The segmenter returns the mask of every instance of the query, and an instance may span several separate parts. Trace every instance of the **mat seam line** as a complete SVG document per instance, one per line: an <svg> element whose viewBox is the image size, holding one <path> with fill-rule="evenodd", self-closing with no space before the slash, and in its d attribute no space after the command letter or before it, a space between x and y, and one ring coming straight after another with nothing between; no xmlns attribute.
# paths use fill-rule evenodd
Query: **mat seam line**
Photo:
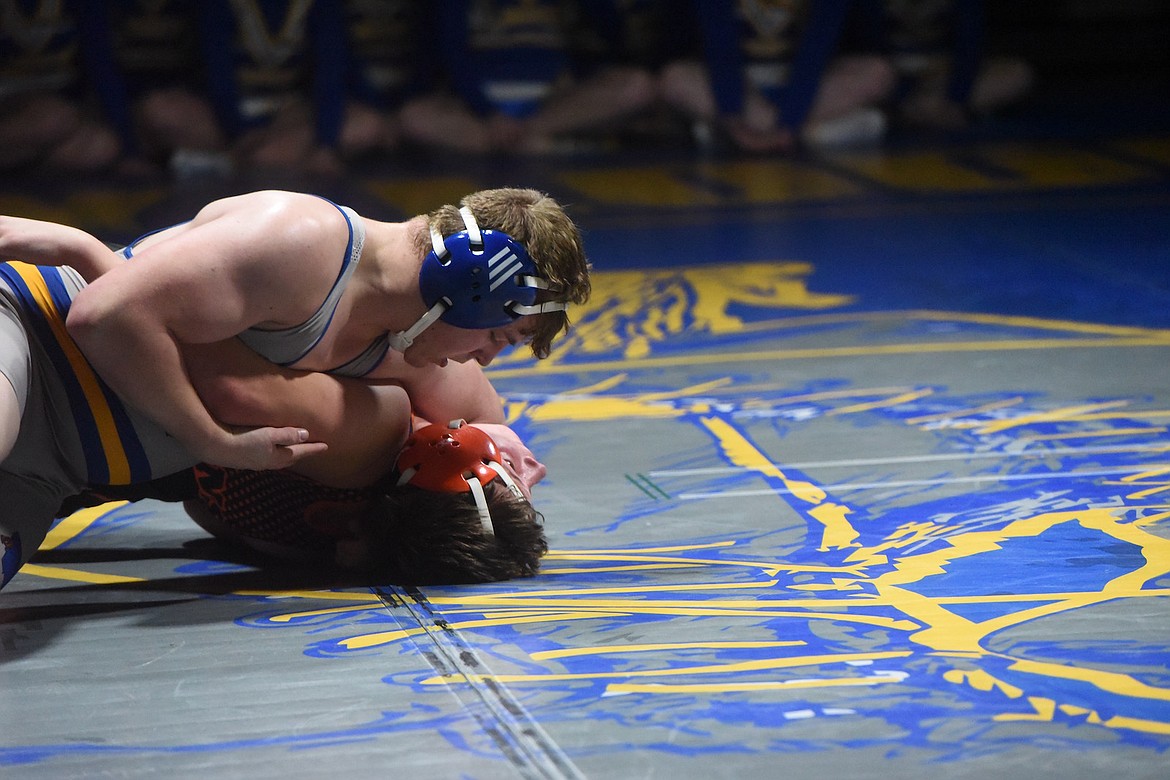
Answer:
<svg viewBox="0 0 1170 780"><path fill-rule="evenodd" d="M454 627L438 616L423 592L411 587L388 586L375 589L375 593L390 607L400 606L406 609L432 645L433 653L423 652L433 669L442 676L462 676L466 691L470 690L478 707L467 707L467 694L461 695L453 686L449 687L522 776L536 780L586 780L584 776L571 760L507 688L495 682L490 669L471 644L464 639Z"/></svg>

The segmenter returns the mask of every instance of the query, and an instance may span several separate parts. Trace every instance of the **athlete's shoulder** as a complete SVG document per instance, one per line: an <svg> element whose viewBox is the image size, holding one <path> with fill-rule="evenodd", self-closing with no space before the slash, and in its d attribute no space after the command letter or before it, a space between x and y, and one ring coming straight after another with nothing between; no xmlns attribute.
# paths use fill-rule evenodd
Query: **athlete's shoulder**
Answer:
<svg viewBox="0 0 1170 780"><path fill-rule="evenodd" d="M339 246L344 247L351 230L347 216L329 200L310 194L276 190L263 190L230 197L209 204L201 211L197 222L225 220L237 237L249 241L261 239L267 254L294 252L300 256L320 250L332 258Z"/></svg>
<svg viewBox="0 0 1170 780"><path fill-rule="evenodd" d="M294 217L323 219L330 222L344 222L344 217L339 207L329 200L313 194L281 190L259 190L214 200L200 210L200 217L205 219L234 215L242 215L267 220L281 220Z"/></svg>

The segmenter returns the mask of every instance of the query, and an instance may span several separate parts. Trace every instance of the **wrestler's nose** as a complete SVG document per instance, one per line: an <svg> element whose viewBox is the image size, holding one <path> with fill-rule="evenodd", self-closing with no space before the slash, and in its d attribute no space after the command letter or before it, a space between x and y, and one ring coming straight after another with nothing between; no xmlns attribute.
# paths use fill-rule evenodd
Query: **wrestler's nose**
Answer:
<svg viewBox="0 0 1170 780"><path fill-rule="evenodd" d="M473 356L477 363L483 366L488 366L507 344L493 344L483 347L474 352Z"/></svg>
<svg viewBox="0 0 1170 780"><path fill-rule="evenodd" d="M522 459L521 466L521 477L530 489L544 479L547 474L547 467L542 463L531 456L526 456Z"/></svg>

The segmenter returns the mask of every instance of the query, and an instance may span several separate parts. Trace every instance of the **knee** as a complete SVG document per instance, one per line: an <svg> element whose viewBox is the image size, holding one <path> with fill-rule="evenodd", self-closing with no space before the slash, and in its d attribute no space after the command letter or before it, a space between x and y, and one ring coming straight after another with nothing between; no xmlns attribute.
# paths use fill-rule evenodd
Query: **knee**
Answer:
<svg viewBox="0 0 1170 780"><path fill-rule="evenodd" d="M878 56L859 56L855 62L854 77L859 93L863 96L863 103L874 103L883 101L893 93L896 87L898 78L897 71L888 59Z"/></svg>
<svg viewBox="0 0 1170 780"><path fill-rule="evenodd" d="M385 116L374 108L354 103L347 107L346 115L341 134L341 148L347 154L361 154L386 144L390 138L389 124Z"/></svg>
<svg viewBox="0 0 1170 780"><path fill-rule="evenodd" d="M713 113L713 102L708 81L703 67L699 62L681 61L668 64L661 71L657 88L666 104L690 113Z"/></svg>
<svg viewBox="0 0 1170 780"><path fill-rule="evenodd" d="M0 373L0 462L4 461L12 451L19 433L22 415L22 404L13 384L6 375Z"/></svg>
<svg viewBox="0 0 1170 780"><path fill-rule="evenodd" d="M76 107L53 95L42 95L34 98L25 104L13 121L22 125L30 136L34 136L46 145L57 143L65 139L77 130L82 121L81 113Z"/></svg>
<svg viewBox="0 0 1170 780"><path fill-rule="evenodd" d="M110 129L96 122L85 120L79 128L47 155L49 165L63 171L73 171L85 173L92 173L106 169L116 161L122 152L121 142Z"/></svg>
<svg viewBox="0 0 1170 780"><path fill-rule="evenodd" d="M991 60L979 75L971 96L971 108L977 111L991 111L1018 101L1031 91L1035 78L1035 72L1031 65L1024 60L1012 57L998 57Z"/></svg>
<svg viewBox="0 0 1170 780"><path fill-rule="evenodd" d="M615 98L619 104L629 110L635 110L647 107L654 103L658 98L658 84L651 74L641 68L628 68L618 72L615 77Z"/></svg>

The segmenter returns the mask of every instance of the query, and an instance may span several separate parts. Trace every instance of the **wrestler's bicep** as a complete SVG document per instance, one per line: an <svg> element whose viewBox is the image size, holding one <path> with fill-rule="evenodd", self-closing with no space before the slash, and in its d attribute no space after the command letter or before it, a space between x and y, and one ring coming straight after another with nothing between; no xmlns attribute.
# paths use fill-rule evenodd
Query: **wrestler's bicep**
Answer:
<svg viewBox="0 0 1170 780"><path fill-rule="evenodd" d="M235 274L228 268L211 268L185 260L183 253L164 254L144 254L110 270L81 291L74 300L69 316L69 327L75 337L89 333L118 334L133 341L169 337L179 341L208 342L227 338L248 327L249 310L256 308Z"/></svg>
<svg viewBox="0 0 1170 780"><path fill-rule="evenodd" d="M349 224L338 209L320 198L288 193L260 192L214 202L200 211L193 220L143 241L130 269L115 269L122 280L133 279L120 296L144 310L143 321L164 326L177 340L200 343L219 341L256 326L278 328L297 326L310 317L325 300L341 268L350 233Z"/></svg>
<svg viewBox="0 0 1170 780"><path fill-rule="evenodd" d="M246 227L227 217L191 228L162 243L147 248L131 262L139 266L134 273L122 268L124 276L136 278L132 290L139 294L139 305L149 309L153 317L180 341L204 343L226 339L256 325L269 322L294 324L301 312L282 256L270 246L256 246Z"/></svg>

